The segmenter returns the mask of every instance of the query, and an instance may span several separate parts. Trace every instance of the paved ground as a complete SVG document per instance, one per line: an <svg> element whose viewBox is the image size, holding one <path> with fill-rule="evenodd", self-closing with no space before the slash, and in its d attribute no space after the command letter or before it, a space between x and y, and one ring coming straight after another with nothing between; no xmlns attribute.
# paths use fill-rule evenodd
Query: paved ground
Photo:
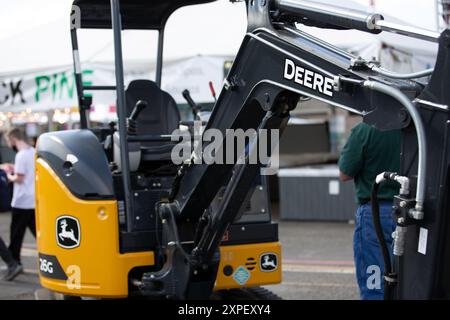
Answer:
<svg viewBox="0 0 450 320"><path fill-rule="evenodd" d="M352 247L353 225L346 223L290 222L281 221L279 232L283 247L283 283L269 288L284 299L297 299L301 300L310 299L359 299L358 291L355 279L355 273L352 255L353 255Z"/></svg>
<svg viewBox="0 0 450 320"><path fill-rule="evenodd" d="M353 226L346 223L289 222L280 222L280 238L283 244L283 284L269 287L270 289L285 299L358 299L358 295L352 259L352 234ZM34 299L34 291L40 288L36 268L36 258L37 254L34 239L28 231L22 253L26 273L18 277L14 282L8 282L0 281L0 299ZM9 230L10 214L0 214L0 234L6 242L9 242ZM0 268L4 269L5 265L0 261Z"/></svg>
<svg viewBox="0 0 450 320"><path fill-rule="evenodd" d="M25 273L19 276L12 282L0 281L0 299L34 299L34 291L40 287L37 274L37 254L35 240L31 233L27 231L24 242L24 245L22 249L22 263L25 269ZM0 235L6 243L9 243L9 237L10 213L0 213ZM3 261L0 260L0 267L3 271L6 267Z"/></svg>

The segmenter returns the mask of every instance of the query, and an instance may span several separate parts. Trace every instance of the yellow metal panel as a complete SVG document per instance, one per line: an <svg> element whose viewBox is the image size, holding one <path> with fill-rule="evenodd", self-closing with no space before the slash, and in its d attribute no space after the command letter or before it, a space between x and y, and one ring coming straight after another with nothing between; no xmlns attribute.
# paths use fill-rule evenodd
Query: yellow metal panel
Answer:
<svg viewBox="0 0 450 320"><path fill-rule="evenodd" d="M41 159L36 159L36 216L38 251L42 254L55 256L68 277L68 280L56 280L40 275L40 281L43 286L51 290L71 295L103 297L126 297L128 293L128 273L134 267L154 265L154 252L147 252L120 254L119 249L119 234L117 202L113 200L86 201L79 199L72 194L45 161ZM217 290L281 283L281 247L279 242L224 246L220 248L221 258L214 290ZM57 244L56 236L56 219L63 215L70 215L79 220L81 237L79 246L72 249L64 249ZM277 254L277 269L267 272L261 271L260 262L261 256L267 253ZM248 278L243 284L239 284L234 277L234 273L240 266L248 271ZM231 267L234 272L228 276L223 273L226 266Z"/></svg>
<svg viewBox="0 0 450 320"><path fill-rule="evenodd" d="M147 252L120 254L119 249L119 231L117 202L113 200L86 201L76 198L65 186L55 173L43 159L36 159L36 217L38 250L40 254L51 255L56 257L67 276L68 280L57 280L40 275L41 285L51 290L68 294L87 296L116 297L124 297L128 295L128 273L132 268L140 266L149 266L154 264L154 252ZM80 226L80 245L72 249L64 249L57 244L56 236L56 219L63 215L69 215L78 219Z"/></svg>
<svg viewBox="0 0 450 320"><path fill-rule="evenodd" d="M275 242L271 243L263 243L240 245L224 246L220 247L221 258L214 290L248 287L280 283L282 278L281 265L281 246L279 242ZM271 253L277 255L277 268L269 272L262 270L260 260L263 255L268 253ZM245 268L244 275L248 277L243 284L239 284L234 274L239 268ZM226 275L224 271L226 266L231 266L233 271L230 275Z"/></svg>

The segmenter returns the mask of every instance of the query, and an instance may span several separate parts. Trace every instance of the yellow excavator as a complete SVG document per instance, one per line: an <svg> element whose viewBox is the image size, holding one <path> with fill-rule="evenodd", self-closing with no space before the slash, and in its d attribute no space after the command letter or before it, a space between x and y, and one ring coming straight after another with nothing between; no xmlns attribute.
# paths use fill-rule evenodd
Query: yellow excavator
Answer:
<svg viewBox="0 0 450 320"><path fill-rule="evenodd" d="M219 152L224 152L228 130L283 132L289 118L289 112L310 97L362 116L365 122L381 130L402 129L401 172L380 174L374 184L374 200L379 184L391 179L401 184L400 194L394 198L393 217L397 225L394 235L394 256L390 257L382 236L379 240L385 262L385 296L389 299L450 298L450 225L448 217L449 157L448 131L450 96L450 30L444 30L441 34L385 21L382 15L355 11L303 0L246 0L248 26L246 34L208 120L200 121L201 130L196 130L193 121L181 121L177 105L171 95L161 89L165 24L172 13L181 7L212 2L207 0L75 0L72 5L79 20L71 30L81 129L47 133L38 138L36 160L36 203L40 282L45 288L68 296L107 298L148 297L178 299L208 299L216 296L273 299L277 296L260 286L281 283L282 259L277 224L272 222L265 173L267 163L253 160L263 137L258 134L241 145L239 151L243 156L232 163L198 161L214 144ZM439 43L439 51L435 68L409 74L400 74L384 69L375 61L364 60L299 30L297 24L343 30L354 29L369 33L392 32ZM115 80L109 87L83 83L77 36L78 29L112 29L114 34ZM157 55L156 81L134 80L125 85L122 52L122 31L127 29L156 30L159 35ZM89 93L109 89L117 95L117 122L106 128L91 128L87 115L93 100ZM173 160L173 152L185 142L190 149L187 157L177 165ZM206 140L201 144L191 143L209 130L221 133L219 141ZM187 141L175 133L181 124L195 134ZM383 235L378 219L376 199L372 202L374 223L378 235ZM186 91L184 95L196 114L199 108ZM270 142L269 153L276 151Z"/></svg>
<svg viewBox="0 0 450 320"><path fill-rule="evenodd" d="M117 298L139 295L160 295L158 290L153 291L141 280L144 276L161 269L170 257L166 254L167 246L164 242L164 222L157 207L173 198L182 167L171 162L171 152L175 145L170 135L182 125L193 126L193 122L180 121L180 113L172 96L161 89L162 59L165 23L173 11L181 7L211 1L112 1L93 1L77 0L72 4L81 15L81 24L71 29L76 83L79 100L81 129L48 133L39 138L36 163L37 219L40 279L45 288L70 296ZM246 194L247 198L236 212L237 216L221 236L219 249L220 261L215 267L214 281L205 293L247 288L245 295L276 297L268 291L254 287L281 282L281 250L278 238L278 225L271 221L266 178L258 175ZM117 83L110 86L87 86L83 83L76 30L81 28L86 29L114 28ZM156 30L159 34L156 80L134 80L124 88L122 60L120 50L121 32L125 29ZM87 113L92 102L89 94L98 90L111 90L117 93L118 123L105 128L90 128ZM196 230L202 222L198 219L205 211L197 208L190 219L179 219L177 243L185 252L192 249ZM210 211L221 205L221 194L212 199ZM199 108L185 90L184 95L195 111ZM164 296L178 296L165 291ZM222 194L226 183L221 182ZM231 294L239 294L234 290Z"/></svg>

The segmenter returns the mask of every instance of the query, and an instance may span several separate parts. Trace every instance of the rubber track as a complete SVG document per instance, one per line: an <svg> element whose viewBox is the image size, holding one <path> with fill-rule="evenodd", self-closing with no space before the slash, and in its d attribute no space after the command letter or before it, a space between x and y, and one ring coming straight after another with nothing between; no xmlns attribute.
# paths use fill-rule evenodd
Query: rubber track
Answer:
<svg viewBox="0 0 450 320"><path fill-rule="evenodd" d="M254 287L252 288L233 289L227 290L222 290L218 292L214 293L212 299L229 300L282 300L282 298L277 295L269 290L261 287Z"/></svg>

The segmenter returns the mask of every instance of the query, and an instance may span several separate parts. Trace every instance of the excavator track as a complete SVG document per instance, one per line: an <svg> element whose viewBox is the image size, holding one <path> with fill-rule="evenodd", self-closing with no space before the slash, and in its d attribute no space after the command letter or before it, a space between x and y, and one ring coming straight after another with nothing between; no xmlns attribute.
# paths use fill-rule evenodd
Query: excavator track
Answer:
<svg viewBox="0 0 450 320"><path fill-rule="evenodd" d="M215 291L211 297L211 300L276 300L282 300L282 298L268 289L261 287L255 287L251 288L233 289L227 290L223 290L216 292ZM42 288L35 291L35 300L83 300L83 298L74 296L70 296L61 294ZM142 297L136 299L142 299Z"/></svg>
<svg viewBox="0 0 450 320"><path fill-rule="evenodd" d="M252 288L244 288L238 289L222 290L214 293L211 299L214 300L282 300L282 298L268 289L261 287L254 287Z"/></svg>

